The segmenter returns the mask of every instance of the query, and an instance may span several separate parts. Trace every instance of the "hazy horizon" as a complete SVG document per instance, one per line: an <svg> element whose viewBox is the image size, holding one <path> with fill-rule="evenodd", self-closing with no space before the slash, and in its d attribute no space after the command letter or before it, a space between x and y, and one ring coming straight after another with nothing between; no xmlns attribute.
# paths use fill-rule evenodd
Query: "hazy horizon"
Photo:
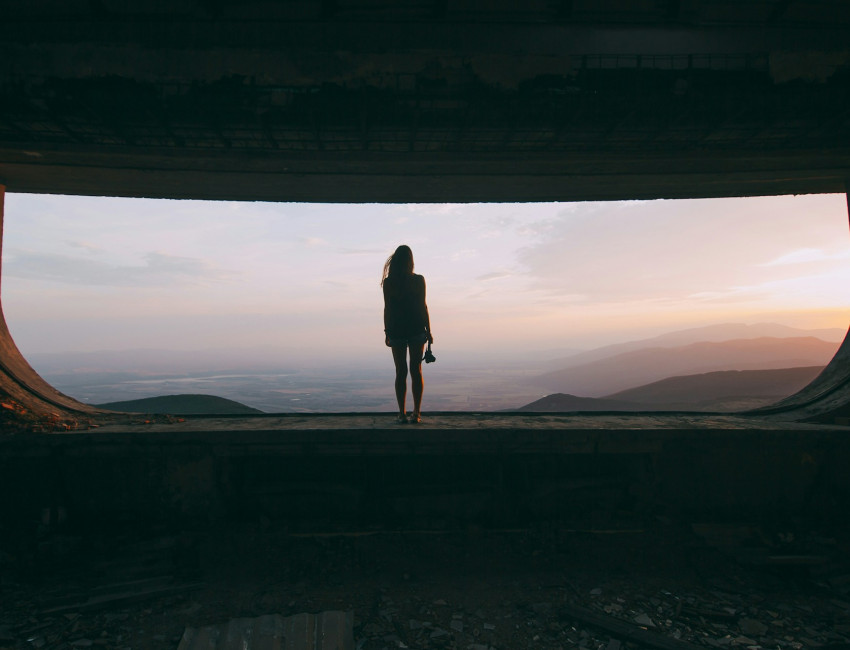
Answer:
<svg viewBox="0 0 850 650"><path fill-rule="evenodd" d="M474 364L452 355L436 365L426 365L427 411L489 411L519 408L553 392L577 395L583 399L604 397L620 389L636 388L663 378L690 375L698 389L704 382L698 376L716 370L805 369L826 364L839 346L843 330L794 330L764 323L758 326L729 325L680 331L656 338L609 346L563 358L541 357L513 361L487 359ZM121 352L41 353L30 359L47 379L61 391L92 404L168 395L218 395L267 412L392 411L392 367L375 357L360 363L349 361L331 366L295 362L267 355L261 360L235 352L219 355L211 353L138 350ZM772 393L773 399L758 391L752 395L738 395L735 404L764 405L789 394ZM773 379L762 376L763 390L771 390Z"/></svg>
<svg viewBox="0 0 850 650"><path fill-rule="evenodd" d="M328 364L369 360L390 363L382 332L380 273L385 258L402 242L413 247L417 271L426 276L437 357L510 359L557 350L580 350L708 324L774 322L805 329L847 327L846 286L850 285L850 243L844 194L692 200L516 204L381 204L359 205L185 201L7 194L3 255L3 305L11 332L25 356L41 353L152 349L181 351L269 349L305 362Z"/></svg>

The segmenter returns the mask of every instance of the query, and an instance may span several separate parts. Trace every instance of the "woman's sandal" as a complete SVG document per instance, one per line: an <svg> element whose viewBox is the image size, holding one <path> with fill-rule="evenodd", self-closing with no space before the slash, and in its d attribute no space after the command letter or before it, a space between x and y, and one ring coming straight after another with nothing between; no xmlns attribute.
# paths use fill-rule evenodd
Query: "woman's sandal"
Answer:
<svg viewBox="0 0 850 650"><path fill-rule="evenodd" d="M416 413L409 415L408 421L409 423L414 424L421 424L422 420L420 414L414 414Z"/></svg>
<svg viewBox="0 0 850 650"><path fill-rule="evenodd" d="M408 419L406 415L404 414L398 414L397 417L397 423L400 424L406 424L408 423Z"/></svg>

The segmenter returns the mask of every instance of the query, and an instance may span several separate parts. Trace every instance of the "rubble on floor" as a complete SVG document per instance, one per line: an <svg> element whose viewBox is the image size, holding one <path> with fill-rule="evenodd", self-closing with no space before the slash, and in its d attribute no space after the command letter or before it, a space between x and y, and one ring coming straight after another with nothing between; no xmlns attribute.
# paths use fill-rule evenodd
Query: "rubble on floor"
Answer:
<svg viewBox="0 0 850 650"><path fill-rule="evenodd" d="M820 555L828 561L814 565L757 565L741 561L695 534L691 527L663 521L595 526L555 525L497 531L473 527L415 531L372 530L325 534L289 530L267 521L181 535L127 536L119 540L65 539L58 535L29 554L0 535L0 650L99 648L122 650L185 650L193 632L263 618L266 622L308 613L349 612L354 650L409 648L480 650L526 648L614 650L712 648L750 650L850 649L850 600L841 581L848 538L843 532L795 534L794 551L802 557Z"/></svg>
<svg viewBox="0 0 850 650"><path fill-rule="evenodd" d="M200 628L186 628L177 650L354 650L351 612L330 611L317 614L302 613L287 617L275 613L253 618L232 619L226 623Z"/></svg>

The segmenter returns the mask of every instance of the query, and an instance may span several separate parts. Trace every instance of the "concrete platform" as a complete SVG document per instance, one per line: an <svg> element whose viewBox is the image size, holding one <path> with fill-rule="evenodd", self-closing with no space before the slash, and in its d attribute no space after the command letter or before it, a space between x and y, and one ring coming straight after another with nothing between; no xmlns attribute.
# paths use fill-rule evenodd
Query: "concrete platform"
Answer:
<svg viewBox="0 0 850 650"><path fill-rule="evenodd" d="M274 414L243 416L173 416L169 418L141 415L103 419L104 424L98 426L98 433L120 433L139 432L141 426L147 432L190 433L210 433L230 431L275 432L314 431L405 431L413 436L417 431L430 432L429 436L442 431L566 431L635 430L644 432L652 430L679 431L709 430L822 431L837 428L823 425L780 421L774 418L693 412L597 413L562 413L439 412L424 414L422 424L399 424L395 422L395 414L383 413L295 414ZM850 431L850 427L843 426L837 429Z"/></svg>
<svg viewBox="0 0 850 650"><path fill-rule="evenodd" d="M22 523L63 518L81 525L139 521L184 527L225 520L281 520L293 525L321 522L331 525L394 524L419 528L461 523L504 524L642 513L747 519L829 519L844 514L850 501L850 427L709 414L520 414L431 413L423 426L395 424L390 414L278 415L259 417L215 417L117 416L88 432L8 435L0 438L0 512L5 521Z"/></svg>

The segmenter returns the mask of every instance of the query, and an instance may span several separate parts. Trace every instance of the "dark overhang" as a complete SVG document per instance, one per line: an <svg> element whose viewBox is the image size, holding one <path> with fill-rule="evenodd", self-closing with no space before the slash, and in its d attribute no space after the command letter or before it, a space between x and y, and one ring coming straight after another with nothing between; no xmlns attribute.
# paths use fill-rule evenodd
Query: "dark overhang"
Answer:
<svg viewBox="0 0 850 650"><path fill-rule="evenodd" d="M11 191L178 198L357 202L378 201L521 201L723 196L842 191L850 170L850 7L838 0L818 2L697 0L651 3L571 1L526 3L364 2L129 2L35 2L4 3L0 53L7 64L0 73L0 180Z"/></svg>

